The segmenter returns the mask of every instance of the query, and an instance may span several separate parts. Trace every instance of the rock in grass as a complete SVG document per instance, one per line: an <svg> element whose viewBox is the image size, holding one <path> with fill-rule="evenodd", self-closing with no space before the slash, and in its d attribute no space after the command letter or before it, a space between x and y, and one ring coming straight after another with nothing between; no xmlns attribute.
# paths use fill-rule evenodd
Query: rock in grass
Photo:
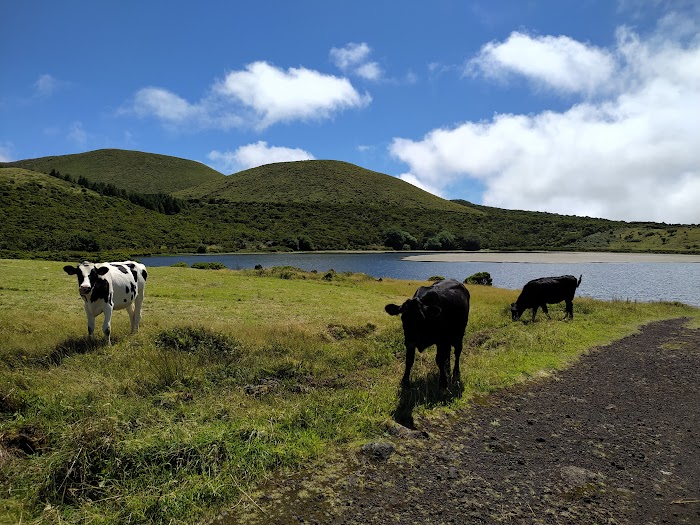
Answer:
<svg viewBox="0 0 700 525"><path fill-rule="evenodd" d="M387 443L369 443L362 446L362 453L369 458L375 461L387 461L392 454L394 453L395 449L394 445Z"/></svg>

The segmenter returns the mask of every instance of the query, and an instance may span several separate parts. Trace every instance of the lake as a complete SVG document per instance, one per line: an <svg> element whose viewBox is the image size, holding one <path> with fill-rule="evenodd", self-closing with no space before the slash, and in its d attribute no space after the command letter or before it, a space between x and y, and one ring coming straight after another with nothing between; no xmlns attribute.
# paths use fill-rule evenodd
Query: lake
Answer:
<svg viewBox="0 0 700 525"><path fill-rule="evenodd" d="M292 266L307 270L325 271L332 269L338 272L361 272L377 278L383 277L413 280L425 280L436 275L463 280L474 273L485 271L491 274L494 286L510 289L520 289L529 280L540 277L570 274L584 277L577 294L604 300L616 299L642 301L678 301L700 307L700 263L697 257L634 256L634 254L609 254L622 256L599 259L606 262L593 262L582 254L574 254L563 262L560 254L553 254L550 258L553 262L497 262L499 254L490 254L489 260L452 262L431 259L450 258L441 253L432 254L403 252L373 253L315 253L188 255L143 257L139 260L148 266L168 266L178 262L220 262L231 269L250 269L259 264L264 267L281 266ZM534 260L547 261L549 255L540 253ZM511 254L504 254L500 259L513 261ZM459 259L462 254L456 254L452 259ZM407 256L419 260L406 260Z"/></svg>

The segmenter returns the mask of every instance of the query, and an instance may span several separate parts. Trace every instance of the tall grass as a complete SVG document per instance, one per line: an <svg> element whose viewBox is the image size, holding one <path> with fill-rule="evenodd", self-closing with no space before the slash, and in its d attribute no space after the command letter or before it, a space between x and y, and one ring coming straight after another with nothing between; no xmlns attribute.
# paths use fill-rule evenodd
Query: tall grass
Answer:
<svg viewBox="0 0 700 525"><path fill-rule="evenodd" d="M364 275L309 273L291 269L245 271L150 268L141 332L130 336L127 314L117 311L113 318L113 347L87 343L84 312L73 281L62 272L62 263L0 260L0 464L0 523L194 523L238 500L254 484L280 468L297 468L310 460L382 435L387 419L420 426L421 418L466 405L475 396L564 367L586 350L634 332L640 324L656 319L684 316L700 319L699 309L671 303L646 304L575 299L575 321L562 322L563 310L551 308L553 321L511 323L508 306L517 293L472 285L472 307L462 360L462 384L439 390L433 349L417 355L410 388L399 390L404 354L400 322L384 314L383 305L410 297L419 283L390 280L378 282Z"/></svg>

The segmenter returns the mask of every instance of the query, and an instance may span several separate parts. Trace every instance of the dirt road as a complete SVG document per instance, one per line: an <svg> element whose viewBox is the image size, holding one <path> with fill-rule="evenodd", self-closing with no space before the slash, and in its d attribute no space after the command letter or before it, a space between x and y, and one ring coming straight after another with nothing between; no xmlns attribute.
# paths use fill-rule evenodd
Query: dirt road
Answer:
<svg viewBox="0 0 700 525"><path fill-rule="evenodd" d="M317 524L469 524L473 523L544 524L700 524L700 330L686 329L684 319L649 324L641 332L586 355L568 371L490 396L482 403L422 429L428 434L389 438L373 451L391 456L380 460L359 452L298 476L275 479L242 501L216 523Z"/></svg>

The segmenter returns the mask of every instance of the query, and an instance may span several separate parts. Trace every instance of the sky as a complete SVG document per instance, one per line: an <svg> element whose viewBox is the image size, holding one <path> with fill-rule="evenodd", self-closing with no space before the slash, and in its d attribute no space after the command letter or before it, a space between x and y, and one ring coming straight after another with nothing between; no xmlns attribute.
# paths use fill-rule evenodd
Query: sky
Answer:
<svg viewBox="0 0 700 525"><path fill-rule="evenodd" d="M21 0L0 3L0 162L115 148L170 155L202 162L227 175L263 164L292 160L327 159L344 161L400 178L438 196L491 206L633 221L700 224L700 4L695 0L369 0L143 1L98 2Z"/></svg>

